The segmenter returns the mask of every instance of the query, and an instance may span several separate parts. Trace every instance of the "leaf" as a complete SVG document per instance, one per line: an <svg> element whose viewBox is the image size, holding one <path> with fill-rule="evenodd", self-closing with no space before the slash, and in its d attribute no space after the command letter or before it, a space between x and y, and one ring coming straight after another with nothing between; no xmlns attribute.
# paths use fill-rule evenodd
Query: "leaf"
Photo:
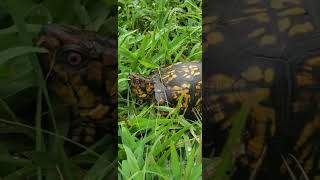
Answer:
<svg viewBox="0 0 320 180"><path fill-rule="evenodd" d="M146 68L155 69L157 66L154 64L148 62L144 60L139 60L139 63L146 67Z"/></svg>
<svg viewBox="0 0 320 180"><path fill-rule="evenodd" d="M234 161L233 152L239 144L241 140L240 139L242 131L245 126L249 109L248 107L243 106L240 111L234 118L236 119L232 121L233 123L230 132L229 136L220 156L223 159L218 166L215 173L214 174L210 179L218 180L227 180L229 177L228 171L229 173L232 169Z"/></svg>
<svg viewBox="0 0 320 180"><path fill-rule="evenodd" d="M54 153L46 152L32 151L24 154L33 161L36 165L41 167L44 168L56 168L56 167L59 163L60 162L60 158L56 157L56 155Z"/></svg>
<svg viewBox="0 0 320 180"><path fill-rule="evenodd" d="M111 159L113 158L109 156L114 156L108 151L107 151L95 162L94 166L92 166L83 179L84 180L103 179L103 177L108 175L117 170L117 161L111 162L107 159Z"/></svg>
<svg viewBox="0 0 320 180"><path fill-rule="evenodd" d="M121 130L121 135L120 133L122 143L127 147L130 147L131 149L135 149L137 145L135 141L134 136L131 135L131 134L126 127L121 127L120 132Z"/></svg>
<svg viewBox="0 0 320 180"><path fill-rule="evenodd" d="M0 86L1 84L2 88L0 88L0 98L6 98L10 96L14 95L19 92L25 89L32 87L36 85L36 78L34 73L33 72L29 72L13 79L6 80L0 79ZM5 83L5 87L4 85Z"/></svg>
<svg viewBox="0 0 320 180"><path fill-rule="evenodd" d="M1 29L0 30L0 35L3 35L14 34L18 32L18 30L16 26L17 25L13 25L7 28ZM26 27L27 27L27 31L29 32L36 33L40 32L42 26L37 24L27 24Z"/></svg>
<svg viewBox="0 0 320 180"><path fill-rule="evenodd" d="M161 145L157 146L157 149L154 150L153 155L156 156L160 153L173 141L173 142L176 141L177 141L177 139L181 137L185 132L186 131L190 128L190 124L189 126L187 126L180 130L178 132L174 134Z"/></svg>
<svg viewBox="0 0 320 180"><path fill-rule="evenodd" d="M130 173L131 175L141 170L140 169L138 162L130 148L125 145L123 145L125 152L126 152L127 160L124 160L124 162L126 162L128 166L129 170L130 168Z"/></svg>
<svg viewBox="0 0 320 180"><path fill-rule="evenodd" d="M178 154L175 147L173 143L171 143L170 148L171 156L170 161L172 173L174 177L174 178L179 179L181 179L181 172L180 163L179 159Z"/></svg>
<svg viewBox="0 0 320 180"><path fill-rule="evenodd" d="M29 46L22 46L18 47L15 47L4 50L0 52L0 65L4 64L5 63L9 60L16 57L30 53L47 53L48 51L46 49L42 48L35 47Z"/></svg>

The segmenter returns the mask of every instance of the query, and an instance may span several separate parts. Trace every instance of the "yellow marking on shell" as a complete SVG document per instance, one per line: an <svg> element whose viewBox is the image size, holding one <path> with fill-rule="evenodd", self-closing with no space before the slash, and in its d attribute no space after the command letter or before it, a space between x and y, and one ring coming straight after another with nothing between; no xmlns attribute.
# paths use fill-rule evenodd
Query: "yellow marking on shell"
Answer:
<svg viewBox="0 0 320 180"><path fill-rule="evenodd" d="M197 76L202 74L198 71L199 72L196 72L192 75Z"/></svg>
<svg viewBox="0 0 320 180"><path fill-rule="evenodd" d="M264 75L264 80L269 83L273 82L275 73L273 69L269 68L265 70Z"/></svg>
<svg viewBox="0 0 320 180"><path fill-rule="evenodd" d="M211 44L214 45L218 44L224 41L224 35L220 32L212 32L208 34L206 38L209 45Z"/></svg>
<svg viewBox="0 0 320 180"><path fill-rule="evenodd" d="M285 8L285 3L298 4L302 3L300 1L302 0L271 0L271 7L274 9L281 9Z"/></svg>
<svg viewBox="0 0 320 180"><path fill-rule="evenodd" d="M303 72L299 72L301 73L297 73L296 77L297 85L299 86L303 86L312 85L313 83L313 78L311 73Z"/></svg>
<svg viewBox="0 0 320 180"><path fill-rule="evenodd" d="M265 12L268 10L265 8L258 8L254 7L252 8L244 9L243 12L247 14L254 13L258 13Z"/></svg>
<svg viewBox="0 0 320 180"><path fill-rule="evenodd" d="M207 86L214 86L213 87L214 88L215 88L219 90L228 89L232 88L233 84L234 84L235 80L231 78L230 77L223 74L217 74L215 75L210 77L210 79L208 81ZM210 88L212 88L210 87L208 87Z"/></svg>
<svg viewBox="0 0 320 180"><path fill-rule="evenodd" d="M178 76L176 74L172 74L174 75L170 76L167 82L169 82L176 78Z"/></svg>
<svg viewBox="0 0 320 180"><path fill-rule="evenodd" d="M182 69L184 72L189 73L189 69L187 68Z"/></svg>
<svg viewBox="0 0 320 180"><path fill-rule="evenodd" d="M205 16L203 19L203 23L205 24L212 23L217 20L217 17L215 16Z"/></svg>
<svg viewBox="0 0 320 180"><path fill-rule="evenodd" d="M248 34L248 38L254 38L260 36L265 33L265 28L259 28L253 31Z"/></svg>
<svg viewBox="0 0 320 180"><path fill-rule="evenodd" d="M259 13L253 16L253 18L257 21L262 23L266 23L270 22L270 18L268 14L266 13Z"/></svg>
<svg viewBox="0 0 320 180"><path fill-rule="evenodd" d="M277 40L276 36L272 35L264 35L261 39L259 43L260 46L263 46L275 44Z"/></svg>
<svg viewBox="0 0 320 180"><path fill-rule="evenodd" d="M166 79L170 77L172 75L168 74L164 76L163 75L162 79Z"/></svg>
<svg viewBox="0 0 320 180"><path fill-rule="evenodd" d="M199 68L198 67L194 67L190 70L195 71L199 71Z"/></svg>
<svg viewBox="0 0 320 180"><path fill-rule="evenodd" d="M288 16L302 15L306 12L305 9L301 8L300 8L296 7L298 8L293 8L287 9L278 13L278 15L279 17Z"/></svg>
<svg viewBox="0 0 320 180"><path fill-rule="evenodd" d="M298 150L314 133L316 131L320 128L320 119L317 115L315 118L304 127L302 132L295 146L295 150Z"/></svg>
<svg viewBox="0 0 320 180"><path fill-rule="evenodd" d="M291 22L289 18L283 18L279 20L278 23L278 28L280 32L284 32L290 28L291 24Z"/></svg>
<svg viewBox="0 0 320 180"><path fill-rule="evenodd" d="M189 84L182 84L182 88L190 88L191 85Z"/></svg>
<svg viewBox="0 0 320 180"><path fill-rule="evenodd" d="M173 86L172 89L174 91L180 91L182 88L179 86Z"/></svg>
<svg viewBox="0 0 320 180"><path fill-rule="evenodd" d="M294 25L289 31L289 36L293 36L306 33L314 31L314 27L311 22L304 22L306 23Z"/></svg>
<svg viewBox="0 0 320 180"><path fill-rule="evenodd" d="M189 68L193 69L194 68L198 69L198 66L194 65L189 65Z"/></svg>
<svg viewBox="0 0 320 180"><path fill-rule="evenodd" d="M306 61L305 63L310 66L320 66L320 57L318 56L319 57L314 57L307 60Z"/></svg>
<svg viewBox="0 0 320 180"><path fill-rule="evenodd" d="M184 91L179 94L181 94L183 99L182 100L181 108L179 109L183 110L187 109L191 98L190 94L188 94L188 93Z"/></svg>
<svg viewBox="0 0 320 180"><path fill-rule="evenodd" d="M262 79L263 77L263 72L260 67L256 66L250 66L247 70L241 73L241 76L244 78L249 81L258 81Z"/></svg>

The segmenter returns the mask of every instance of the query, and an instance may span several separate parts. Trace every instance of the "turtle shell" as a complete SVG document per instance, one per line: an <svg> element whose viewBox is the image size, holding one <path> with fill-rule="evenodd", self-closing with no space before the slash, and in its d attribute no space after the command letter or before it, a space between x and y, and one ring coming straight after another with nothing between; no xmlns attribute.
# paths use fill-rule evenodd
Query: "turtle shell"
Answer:
<svg viewBox="0 0 320 180"><path fill-rule="evenodd" d="M202 94L201 90L202 84L202 63L198 61L193 61L191 62L180 62L161 69L153 72L151 75L151 78L154 83L154 87L155 97L156 101L161 105L167 105L173 107L178 103L180 96L182 99L181 110L185 110L190 113L194 110L201 111L201 100Z"/></svg>
<svg viewBox="0 0 320 180"><path fill-rule="evenodd" d="M316 0L303 1L297 0L272 0L268 1L258 0L241 0L237 1L229 0L223 1L215 0L211 1L207 0L204 7L203 31L204 63L204 99L203 130L204 142L208 143L208 148L204 148L204 157L210 156L213 148L218 155L225 143L236 115L246 105L249 109L246 125L241 137L242 147L236 157L238 167L248 167L249 174L254 172L258 179L287 179L288 171L283 164L283 158L288 157L289 166L296 167L289 155L293 154L302 166L310 178L317 176L320 171L319 160L320 156L319 149L320 111L319 107L320 67L320 2ZM243 179L249 179L248 171L242 171ZM234 174L233 179L239 179L239 169ZM295 173L301 173L296 169Z"/></svg>

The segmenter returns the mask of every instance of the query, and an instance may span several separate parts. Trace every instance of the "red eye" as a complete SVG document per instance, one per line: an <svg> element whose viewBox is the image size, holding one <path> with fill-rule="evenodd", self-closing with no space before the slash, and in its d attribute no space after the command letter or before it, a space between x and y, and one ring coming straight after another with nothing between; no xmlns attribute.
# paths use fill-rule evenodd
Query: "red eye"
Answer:
<svg viewBox="0 0 320 180"><path fill-rule="evenodd" d="M77 65L81 63L82 59L81 55L77 53L73 52L72 52L68 55L67 59L68 63L72 65Z"/></svg>

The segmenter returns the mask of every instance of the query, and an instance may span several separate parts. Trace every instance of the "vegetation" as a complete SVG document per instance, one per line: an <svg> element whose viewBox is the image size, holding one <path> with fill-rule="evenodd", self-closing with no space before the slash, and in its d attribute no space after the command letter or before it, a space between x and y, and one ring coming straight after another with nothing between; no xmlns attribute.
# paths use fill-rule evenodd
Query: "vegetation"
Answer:
<svg viewBox="0 0 320 180"><path fill-rule="evenodd" d="M202 50L201 41L202 29L201 0L160 0L156 2L147 0L136 1L126 0L119 0L118 28L119 34L118 40L119 58L119 77L118 81L119 99L118 113L119 117L119 175L119 179L201 179L202 174L201 157L201 116L197 119L191 121L178 114L176 109L165 107L159 107L155 104L148 103L141 105L136 104L136 99L131 93L127 78L129 72L136 72L147 75L153 70L168 65L178 62L182 62L202 59ZM167 117L163 117L156 111L160 108L171 112Z"/></svg>
<svg viewBox="0 0 320 180"><path fill-rule="evenodd" d="M116 34L117 30L116 1L104 0L69 0L2 0L0 4L0 148L0 177L7 180L32 179L46 179L50 180L63 179L107 179L110 174L110 163L108 159L108 136L89 148L71 141L66 136L70 121L65 115L65 110L58 105L55 99L50 100L37 58L36 53L46 53L45 49L34 47L32 41L41 29L42 25L50 23L60 23L76 25L88 30L96 31L102 35L109 35Z"/></svg>

